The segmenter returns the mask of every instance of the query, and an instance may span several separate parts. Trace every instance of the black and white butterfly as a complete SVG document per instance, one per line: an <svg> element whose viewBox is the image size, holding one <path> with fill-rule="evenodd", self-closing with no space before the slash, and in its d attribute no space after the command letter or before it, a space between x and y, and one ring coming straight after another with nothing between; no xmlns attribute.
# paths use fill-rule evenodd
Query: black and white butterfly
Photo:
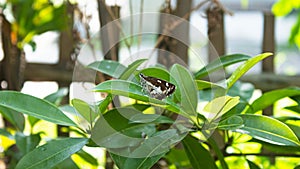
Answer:
<svg viewBox="0 0 300 169"><path fill-rule="evenodd" d="M145 75L141 73L139 74L140 78L140 82L143 88L143 91L147 93L150 97L155 98L161 100L169 96L175 91L176 87L175 85L164 80L158 78L147 76L145 76Z"/></svg>

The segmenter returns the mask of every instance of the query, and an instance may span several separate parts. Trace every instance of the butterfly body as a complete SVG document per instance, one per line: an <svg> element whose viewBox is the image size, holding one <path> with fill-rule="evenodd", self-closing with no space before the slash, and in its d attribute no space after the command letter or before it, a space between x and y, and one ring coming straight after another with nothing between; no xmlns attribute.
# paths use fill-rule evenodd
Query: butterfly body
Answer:
<svg viewBox="0 0 300 169"><path fill-rule="evenodd" d="M164 80L158 78L147 76L143 75L145 74L140 73L139 75L140 77L140 81L144 91L145 92L151 97L154 98L161 100L167 97L173 93L175 91L176 87L175 85Z"/></svg>

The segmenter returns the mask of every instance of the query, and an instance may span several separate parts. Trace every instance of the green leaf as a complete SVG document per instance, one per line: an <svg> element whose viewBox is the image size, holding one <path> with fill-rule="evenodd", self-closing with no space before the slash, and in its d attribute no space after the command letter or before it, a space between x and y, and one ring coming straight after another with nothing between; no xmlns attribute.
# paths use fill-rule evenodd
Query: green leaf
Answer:
<svg viewBox="0 0 300 169"><path fill-rule="evenodd" d="M92 140L100 146L107 148L116 148L131 147L139 144L143 139L143 135L152 135L155 131L155 124L134 124L130 123L129 119L133 116L142 113L136 109L128 108L119 108L110 110L103 115L103 117L99 118L96 122L94 127L92 130Z"/></svg>
<svg viewBox="0 0 300 169"><path fill-rule="evenodd" d="M70 157L66 159L58 164L54 167L51 169L79 169L79 168Z"/></svg>
<svg viewBox="0 0 300 169"><path fill-rule="evenodd" d="M284 109L289 110L295 112L300 113L300 106L299 105L297 106L289 106L284 108Z"/></svg>
<svg viewBox="0 0 300 169"><path fill-rule="evenodd" d="M234 97L227 96L223 96L215 99L206 104L206 105L203 109L203 111L208 112L213 115L208 116L212 119L208 119L210 120L213 120L218 118L225 114L227 112L239 103L239 98L238 96Z"/></svg>
<svg viewBox="0 0 300 169"><path fill-rule="evenodd" d="M237 116L232 116L224 120L219 123L218 128L222 130L233 130L243 127L243 119L241 117Z"/></svg>
<svg viewBox="0 0 300 169"><path fill-rule="evenodd" d="M242 54L231 54L233 55L228 55L222 56L211 62L207 65L201 69L197 72L195 74L195 79L199 79L208 75L208 74L213 72L217 70L225 68L227 66L240 62L245 61L251 58L250 56Z"/></svg>
<svg viewBox="0 0 300 169"><path fill-rule="evenodd" d="M86 120L88 121L86 122L93 122L97 116L97 113L91 109L90 105L83 101L79 99L73 99L71 102L73 106L82 117Z"/></svg>
<svg viewBox="0 0 300 169"><path fill-rule="evenodd" d="M187 135L183 141L183 143L182 141L186 153L188 157L193 168L198 169L216 169L218 168L215 163L214 160L208 150L207 150L193 137L189 135Z"/></svg>
<svg viewBox="0 0 300 169"><path fill-rule="evenodd" d="M19 111L16 111L12 109L7 108L3 106L2 107L0 103L0 110L0 111L2 115L3 115L5 119L9 121L14 127L20 131L23 131L25 126L25 118L23 114L18 112ZM1 99L0 97L0 102L1 102L2 97ZM1 92L0 94L1 96Z"/></svg>
<svg viewBox="0 0 300 169"><path fill-rule="evenodd" d="M131 158L118 155L114 154L115 153L110 153L111 156L113 160L118 167L118 168L123 169L134 169L132 168L141 169L149 169L161 158L166 154L155 155L157 156L151 156L143 158Z"/></svg>
<svg viewBox="0 0 300 169"><path fill-rule="evenodd" d="M177 85L177 89L175 91L175 96L181 100L181 107L183 111L187 114L191 116L196 116L196 110L198 102L198 93L196 85L192 76L188 70L182 66L178 64L176 64L171 67L171 74L175 81Z"/></svg>
<svg viewBox="0 0 300 169"><path fill-rule="evenodd" d="M147 76L151 76L154 77L159 78L166 81L170 81L170 75L168 71L162 68L156 67L149 67L151 68L146 68L141 70L140 73L142 73Z"/></svg>
<svg viewBox="0 0 300 169"><path fill-rule="evenodd" d="M295 96L300 95L300 88L298 87L290 87L288 88L275 90L268 92L265 93L260 97L253 102L249 108L248 108L246 113L254 113L258 111L262 110L273 104L277 101L285 97Z"/></svg>
<svg viewBox="0 0 300 169"><path fill-rule="evenodd" d="M119 78L119 79L126 80L134 73L141 64L147 60L149 59L140 59L138 60L137 60L129 65L128 68L126 68L122 74Z"/></svg>
<svg viewBox="0 0 300 169"><path fill-rule="evenodd" d="M260 169L260 167L253 162L247 159L246 159L250 169Z"/></svg>
<svg viewBox="0 0 300 169"><path fill-rule="evenodd" d="M210 82L202 80L195 80L197 87L198 90L202 90L211 88L215 88L224 89L223 87L215 83Z"/></svg>
<svg viewBox="0 0 300 169"><path fill-rule="evenodd" d="M1 129L3 128L0 128L0 135L4 136L10 139L11 139L15 138L10 134L12 133L8 132L5 128Z"/></svg>
<svg viewBox="0 0 300 169"><path fill-rule="evenodd" d="M108 94L105 99L102 100L97 104L99 108L100 113L97 114L103 114L106 110L108 106L112 101L113 97L112 99L113 96L110 94Z"/></svg>
<svg viewBox="0 0 300 169"><path fill-rule="evenodd" d="M76 126L76 124L71 120L60 110L57 107L50 103L44 100L28 95L19 92L13 91L0 91L0 106L26 114L41 119L57 124L68 126Z"/></svg>
<svg viewBox="0 0 300 169"><path fill-rule="evenodd" d="M38 146L39 142L40 144L41 139L40 134L37 134L26 136L22 133L16 133L15 137L16 143L16 144L18 148L24 155L28 153Z"/></svg>
<svg viewBox="0 0 300 169"><path fill-rule="evenodd" d="M97 159L95 158L91 155L85 151L83 150L79 150L76 154L78 155L83 159L90 164L94 166L98 166L99 165Z"/></svg>
<svg viewBox="0 0 300 169"><path fill-rule="evenodd" d="M59 106L63 98L64 97L68 95L68 88L62 88L60 89L56 92L49 95L44 98L46 100L58 106L58 104Z"/></svg>
<svg viewBox="0 0 300 169"><path fill-rule="evenodd" d="M273 144L288 146L300 146L299 140L298 139L294 133L288 126L281 122L275 119L265 116L259 115L244 114L240 115L237 115L243 119L244 125L243 127L233 130L234 131L242 133L247 134L259 140L260 140Z"/></svg>
<svg viewBox="0 0 300 169"><path fill-rule="evenodd" d="M160 115L156 114L144 114L140 113L142 114L137 114L133 116L129 119L130 121L130 123L158 123L156 124L168 123L173 124L174 122L173 120L165 116Z"/></svg>
<svg viewBox="0 0 300 169"><path fill-rule="evenodd" d="M169 151L171 152L168 152L164 158L168 159L167 160L170 164L171 165L173 164L174 165L178 168L192 168L192 167L190 163L189 159L184 149L179 149L173 148Z"/></svg>
<svg viewBox="0 0 300 169"><path fill-rule="evenodd" d="M90 64L87 67L100 72L108 75L115 78L119 78L124 71L126 70L126 66L123 65L116 61L110 60L104 60L100 61L97 61Z"/></svg>
<svg viewBox="0 0 300 169"><path fill-rule="evenodd" d="M142 87L139 85L135 83L123 80L109 80L104 82L103 82L96 86L94 89L96 92L104 92L109 93L115 95L119 95L131 98L142 101L147 102L149 102L159 104L167 104L164 102L156 99L150 98L142 92Z"/></svg>
<svg viewBox="0 0 300 169"><path fill-rule="evenodd" d="M53 140L41 146L40 146L24 156L18 163L16 167L16 169L38 169L42 168L45 169L52 168L78 151L87 143L88 139L84 138L63 138L65 139L61 139Z"/></svg>
<svg viewBox="0 0 300 169"><path fill-rule="evenodd" d="M251 68L257 63L262 60L272 55L272 53L264 53L259 55L258 55L248 60L237 68L227 80L227 86L229 90L235 82L242 76Z"/></svg>

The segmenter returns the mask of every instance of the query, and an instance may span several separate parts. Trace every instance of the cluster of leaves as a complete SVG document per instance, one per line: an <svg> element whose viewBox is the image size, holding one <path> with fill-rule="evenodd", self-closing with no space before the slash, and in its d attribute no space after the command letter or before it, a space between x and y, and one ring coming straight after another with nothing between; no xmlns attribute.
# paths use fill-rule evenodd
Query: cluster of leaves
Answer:
<svg viewBox="0 0 300 169"><path fill-rule="evenodd" d="M290 36L289 41L291 44L296 44L300 49L300 11L299 13L300 5L300 1L298 0L292 0L294 1L286 0L278 0L278 2L273 5L272 12L277 16L284 16L288 15L294 11L294 10L298 11L298 15L297 20L293 27L292 28Z"/></svg>
<svg viewBox="0 0 300 169"><path fill-rule="evenodd" d="M93 159L81 150L83 146L98 146L106 148L117 166L123 169L135 168L146 169L154 165L159 159L164 158L171 165L181 168L217 168L216 157L223 168L228 168L224 155L229 156L227 149L238 143L238 136L246 134L252 137L244 142L257 142L267 146L273 153L290 151L296 154L300 152L299 135L295 135L300 127L286 123L289 120L295 120L295 116L278 119L256 114L255 113L264 109L283 97L290 97L297 101L298 105L285 108L294 111L299 112L299 103L300 89L295 87L271 91L264 94L253 102L248 104L254 90L253 85L240 83L237 80L259 61L271 55L270 52L253 57L246 56L240 54L224 56L218 61L214 61L193 75L183 66L176 64L171 67L170 72L161 67L151 67L140 70L136 70L146 59L137 60L127 67L117 62L105 60L92 63L88 67L111 76L115 79L100 83L94 88L94 92L104 92L108 94L105 99L93 105L78 99L71 100L72 106L57 107L49 102L49 97L43 100L17 92L9 91L0 91L0 110L6 119L19 128L23 120L19 120L19 115L27 114L31 125L35 124L37 119L42 119L53 123L71 127L75 131L81 134L81 138L61 138L53 139L40 146L40 132L26 136L18 131L15 135L3 128L0 134L16 141L16 145L22 154L18 156L20 160L15 168L50 168L64 164L64 161L73 164L70 156L76 152L85 159ZM143 93L138 74L150 75L174 83L177 88L173 95L163 100L158 100L150 97ZM217 70L221 69L225 66L245 61L226 81L226 89L219 84L199 79ZM132 104L117 108L109 109L108 106L116 95L130 98L136 101ZM81 123L77 124L62 112L62 109L73 113L90 125L91 130L83 131ZM218 140L211 136L218 135L224 137L222 141L227 140L223 147L217 144ZM247 159L249 166L258 167L255 163ZM174 145L181 142L184 148L179 148ZM204 108L199 108L199 103L205 103ZM174 115L181 116L180 120L174 119ZM163 114L155 112L163 109ZM51 97L53 102L55 97Z"/></svg>
<svg viewBox="0 0 300 169"><path fill-rule="evenodd" d="M66 4L64 3L56 7L51 1L45 0L25 0L27 1L19 0L8 0L6 6L11 6L13 11L12 13L14 17L14 21L12 21L12 33L13 41L18 44L18 47L22 48L26 44L30 44L35 50L35 43L32 41L34 36L44 33L48 31L55 31L62 30L66 28L68 23L68 18L66 14Z"/></svg>

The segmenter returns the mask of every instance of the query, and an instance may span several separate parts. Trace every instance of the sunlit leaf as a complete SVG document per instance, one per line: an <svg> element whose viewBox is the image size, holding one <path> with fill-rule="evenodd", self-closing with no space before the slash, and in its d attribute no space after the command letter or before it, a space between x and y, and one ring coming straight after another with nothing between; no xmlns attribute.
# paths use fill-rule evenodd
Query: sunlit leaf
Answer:
<svg viewBox="0 0 300 169"><path fill-rule="evenodd" d="M13 110L41 119L57 124L69 126L76 126L76 124L67 117L62 111L52 104L44 100L28 95L19 92L11 91L0 91L0 107L5 107L5 108Z"/></svg>
<svg viewBox="0 0 300 169"><path fill-rule="evenodd" d="M24 156L18 163L16 167L16 169L38 169L42 168L45 169L49 169L55 166L72 155L78 151L87 143L88 139L84 138L63 138L65 139L61 139L53 140L41 146L40 146Z"/></svg>
<svg viewBox="0 0 300 169"><path fill-rule="evenodd" d="M231 88L234 83L250 69L256 64L260 61L272 55L272 53L264 53L253 57L250 59L249 59L244 63L237 68L227 80L227 85L228 89Z"/></svg>
<svg viewBox="0 0 300 169"><path fill-rule="evenodd" d="M265 93L260 97L253 102L247 110L246 114L247 113L254 113L258 111L262 110L273 104L277 101L285 97L295 96L300 95L300 88L298 87L289 87L289 88L274 90Z"/></svg>
<svg viewBox="0 0 300 169"><path fill-rule="evenodd" d="M182 143L183 143L184 148L187 155L193 168L202 169L216 169L218 168L215 163L209 151L204 148L196 139L189 135L187 136L186 136Z"/></svg>
<svg viewBox="0 0 300 169"><path fill-rule="evenodd" d="M123 80L127 80L137 69L141 64L147 60L148 59L140 59L138 60L137 60L132 63L124 70L119 78Z"/></svg>
<svg viewBox="0 0 300 169"><path fill-rule="evenodd" d="M181 107L184 112L192 116L196 116L196 110L198 102L198 93L196 85L192 76L188 70L182 66L178 64L176 64L171 67L171 74L177 84L175 92L176 97L180 99L181 103Z"/></svg>

